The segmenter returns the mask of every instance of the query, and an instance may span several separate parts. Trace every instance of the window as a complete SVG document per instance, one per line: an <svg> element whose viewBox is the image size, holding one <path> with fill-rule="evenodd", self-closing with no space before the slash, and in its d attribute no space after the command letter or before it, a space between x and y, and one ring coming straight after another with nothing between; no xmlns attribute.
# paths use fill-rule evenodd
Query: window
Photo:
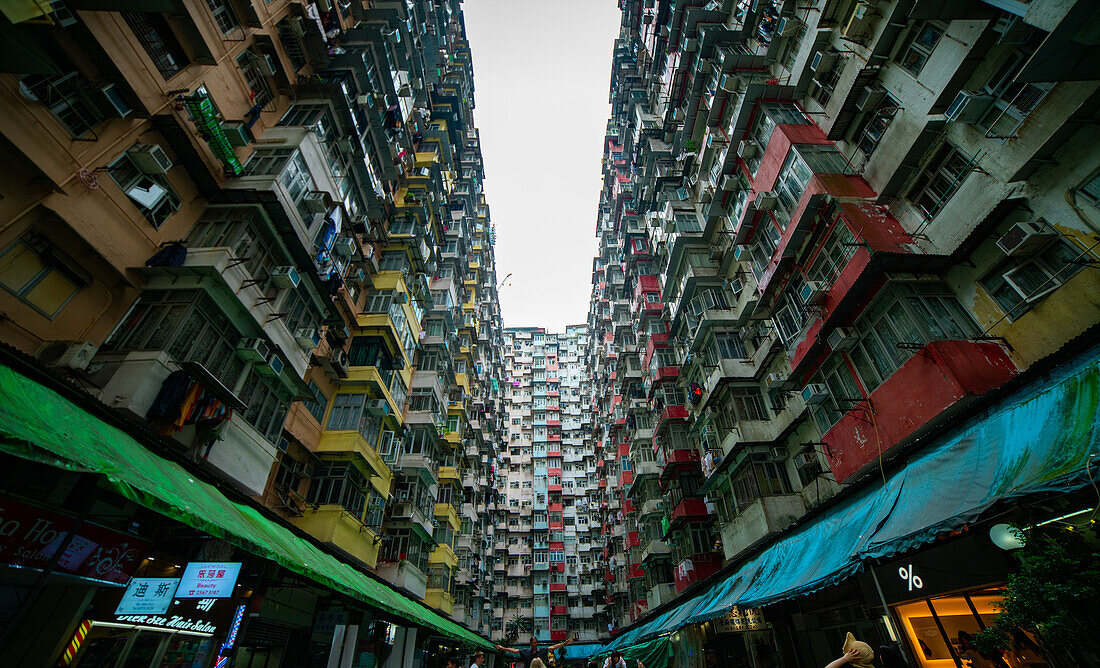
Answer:
<svg viewBox="0 0 1100 668"><path fill-rule="evenodd" d="M279 440L289 406L289 395L279 381L262 376L254 370L250 370L238 397L246 404L244 419L271 442L275 443Z"/></svg>
<svg viewBox="0 0 1100 668"><path fill-rule="evenodd" d="M131 29L161 75L165 80L169 80L183 69L188 64L189 60L164 17L159 13L135 11L122 11L122 16Z"/></svg>
<svg viewBox="0 0 1100 668"><path fill-rule="evenodd" d="M822 107L826 107L832 98L836 86L838 82L844 61L838 56L833 56L833 65L825 72L815 73L810 85L810 96L818 102Z"/></svg>
<svg viewBox="0 0 1100 668"><path fill-rule="evenodd" d="M978 334L978 328L950 291L941 284L933 282L896 283L884 290L854 324L861 337L860 341L849 353L855 368L867 392L872 392L922 346L933 340L948 340L965 339Z"/></svg>
<svg viewBox="0 0 1100 668"><path fill-rule="evenodd" d="M773 213L781 229L785 229L789 223L792 215L808 184L813 173L797 151L792 147L778 176L774 188L780 205L775 208Z"/></svg>
<svg viewBox="0 0 1100 668"><path fill-rule="evenodd" d="M984 87L984 92L994 97L992 104L979 122L980 126L986 129L988 137L1003 139L1011 138L1023 122L1055 85L1049 82L1018 82L1017 77L1033 53L1038 40L1039 32L1032 30L1029 35L1032 39L1022 47L1012 51Z"/></svg>
<svg viewBox="0 0 1100 668"><path fill-rule="evenodd" d="M212 14L216 23L223 34L227 34L239 27L239 22L235 13L230 4L229 0L206 0L206 3Z"/></svg>
<svg viewBox="0 0 1100 668"><path fill-rule="evenodd" d="M187 241L188 248L203 248L224 247L230 249L235 259L254 277L264 277L272 267L294 264L282 251L257 208L249 206L235 207L220 207L208 206L189 234Z"/></svg>
<svg viewBox="0 0 1100 668"><path fill-rule="evenodd" d="M237 63L247 83L253 94L253 104L263 107L270 103L274 98L274 93L267 78L256 64L256 60L263 57L250 50L245 50L237 59ZM221 4L216 0L207 0L209 4L216 3Z"/></svg>
<svg viewBox="0 0 1100 668"><path fill-rule="evenodd" d="M75 264L38 233L29 231L0 254L0 284L14 295L51 320L88 281L77 272Z"/></svg>
<svg viewBox="0 0 1100 668"><path fill-rule="evenodd" d="M914 76L918 76L936 46L946 30L946 25L937 21L922 21L912 28L896 57L898 64Z"/></svg>
<svg viewBox="0 0 1100 668"><path fill-rule="evenodd" d="M1075 262L1083 253L1061 239L1056 239L1032 257L1008 257L980 280L982 287L1006 314L1012 319L1018 318L1033 305L1065 283L1085 266Z"/></svg>
<svg viewBox="0 0 1100 668"><path fill-rule="evenodd" d="M934 218L960 186L970 169L971 160L950 144L945 142L936 148L931 158L920 172L907 192L907 197L927 219Z"/></svg>
<svg viewBox="0 0 1100 668"><path fill-rule="evenodd" d="M790 482L781 464L769 461L766 456L755 452L747 458L745 464L730 476L730 484L736 506L736 511L738 514L761 497L791 493Z"/></svg>
<svg viewBox="0 0 1100 668"><path fill-rule="evenodd" d="M743 359L747 357L744 345L738 333L734 332L721 332L714 335L714 344L719 357L725 359Z"/></svg>
<svg viewBox="0 0 1100 668"><path fill-rule="evenodd" d="M729 392L728 407L739 421L752 420L768 420L768 417L759 387L747 387L731 386Z"/></svg>
<svg viewBox="0 0 1100 668"><path fill-rule="evenodd" d="M23 78L20 82L21 92L30 99L35 99L45 105L58 121L62 123L74 138L82 139L88 135L114 111L103 106L92 97L91 91L98 90L77 71L52 76L32 75Z"/></svg>
<svg viewBox="0 0 1100 668"><path fill-rule="evenodd" d="M319 424L322 423L328 400L327 398L313 380L308 381L308 388L314 399L305 401L304 405L308 412L316 419Z"/></svg>
<svg viewBox="0 0 1100 668"><path fill-rule="evenodd" d="M843 217L838 217L832 227L806 272L806 280L821 282L830 286L843 269L854 254L857 244L854 236L846 221Z"/></svg>
<svg viewBox="0 0 1100 668"><path fill-rule="evenodd" d="M883 95L877 104L868 112L863 115L857 127L854 137L854 141L861 152L868 157L874 152L899 108L898 102L888 95Z"/></svg>
<svg viewBox="0 0 1100 668"><path fill-rule="evenodd" d="M244 173L248 176L267 175L273 176L278 174L282 171L290 157L295 153L295 149L275 148L256 148L245 167Z"/></svg>

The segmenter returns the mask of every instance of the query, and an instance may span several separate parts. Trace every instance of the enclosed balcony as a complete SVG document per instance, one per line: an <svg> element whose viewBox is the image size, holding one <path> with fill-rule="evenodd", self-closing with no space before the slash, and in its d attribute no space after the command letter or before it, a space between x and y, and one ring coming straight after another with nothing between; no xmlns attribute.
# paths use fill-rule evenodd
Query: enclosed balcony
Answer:
<svg viewBox="0 0 1100 668"><path fill-rule="evenodd" d="M942 424L975 399L1006 383L1019 372L1002 346L989 341L941 340L930 342L920 347L865 398L850 403L838 398L850 408L821 438L827 444L826 455L837 481L841 482L894 448L934 424ZM873 410L874 420L868 422L867 413Z"/></svg>

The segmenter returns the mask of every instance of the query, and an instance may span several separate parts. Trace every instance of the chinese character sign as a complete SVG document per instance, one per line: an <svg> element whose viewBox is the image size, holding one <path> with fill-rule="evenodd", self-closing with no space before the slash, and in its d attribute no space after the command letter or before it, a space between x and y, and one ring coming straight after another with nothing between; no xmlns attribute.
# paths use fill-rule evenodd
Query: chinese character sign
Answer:
<svg viewBox="0 0 1100 668"><path fill-rule="evenodd" d="M180 582L180 578L132 578L115 612L116 615L154 615L164 614L169 608Z"/></svg>
<svg viewBox="0 0 1100 668"><path fill-rule="evenodd" d="M234 588L241 566L240 562L226 562L222 563L204 562L191 562L187 566L176 594L177 598L224 598L232 596Z"/></svg>

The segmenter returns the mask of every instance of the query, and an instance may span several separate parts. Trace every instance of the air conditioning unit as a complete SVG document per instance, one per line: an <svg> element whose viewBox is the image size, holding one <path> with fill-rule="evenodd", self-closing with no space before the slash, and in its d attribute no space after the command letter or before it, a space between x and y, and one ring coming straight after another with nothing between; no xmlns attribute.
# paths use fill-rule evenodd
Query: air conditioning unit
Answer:
<svg viewBox="0 0 1100 668"><path fill-rule="evenodd" d="M736 75L730 74L723 74L720 81L720 86L722 90L733 93L739 91L741 86L741 80Z"/></svg>
<svg viewBox="0 0 1100 668"><path fill-rule="evenodd" d="M823 282L819 281L807 281L803 286L800 292L800 296L803 303L811 305L819 304L825 297L828 291L827 285Z"/></svg>
<svg viewBox="0 0 1100 668"><path fill-rule="evenodd" d="M754 205L757 210L770 210L774 209L777 203L777 197L775 191L766 191L764 192L758 193Z"/></svg>
<svg viewBox="0 0 1100 668"><path fill-rule="evenodd" d="M265 76L272 77L279 71L277 58L269 54L256 54L253 59L256 67L259 72Z"/></svg>
<svg viewBox="0 0 1100 668"><path fill-rule="evenodd" d="M355 253L356 243L353 239L346 237L342 237L337 239L334 245L334 251L339 254L345 256L350 256Z"/></svg>
<svg viewBox="0 0 1100 668"><path fill-rule="evenodd" d="M835 63L837 57L837 53L817 51L812 57L810 66L810 70L815 73L826 71L831 69Z"/></svg>
<svg viewBox="0 0 1100 668"><path fill-rule="evenodd" d="M788 452L785 446L774 446L769 449L769 455L772 460L778 462L784 461L787 458Z"/></svg>
<svg viewBox="0 0 1100 668"><path fill-rule="evenodd" d="M256 372L268 377L276 377L280 375L284 367L282 360L276 355L272 355L267 361L258 363L255 367Z"/></svg>
<svg viewBox="0 0 1100 668"><path fill-rule="evenodd" d="M752 158L756 153L758 149L758 146L756 142L751 140L743 140L739 142L737 152L738 157L746 160Z"/></svg>
<svg viewBox="0 0 1100 668"><path fill-rule="evenodd" d="M801 20L796 17L781 17L777 23L775 34L780 37L791 37L795 35L800 28L802 24Z"/></svg>
<svg viewBox="0 0 1100 668"><path fill-rule="evenodd" d="M956 121L964 123L976 123L992 105L994 97L986 93L971 91L960 91L949 107L945 115L947 121Z"/></svg>
<svg viewBox="0 0 1100 668"><path fill-rule="evenodd" d="M769 373L766 379L767 386L770 388L778 388L786 382L786 374L778 372Z"/></svg>
<svg viewBox="0 0 1100 668"><path fill-rule="evenodd" d="M221 128L232 146L240 147L248 145L252 142L252 135L246 123L239 121L234 121L230 122L222 122Z"/></svg>
<svg viewBox="0 0 1100 668"><path fill-rule="evenodd" d="M721 189L727 191L735 191L740 189L740 181L736 175L727 175L722 178L720 185Z"/></svg>
<svg viewBox="0 0 1100 668"><path fill-rule="evenodd" d="M93 91L92 103L106 115L112 115L124 118L128 116L133 110L121 93L119 88L114 84L106 84Z"/></svg>
<svg viewBox="0 0 1100 668"><path fill-rule="evenodd" d="M92 342L82 341L46 341L35 351L35 357L47 367L56 368L65 368L75 370L84 370L98 351L98 346Z"/></svg>
<svg viewBox="0 0 1100 668"><path fill-rule="evenodd" d="M861 1L855 6L842 34L844 38L853 39L861 37L868 31L876 15L874 11L874 6L869 2Z"/></svg>
<svg viewBox="0 0 1100 668"><path fill-rule="evenodd" d="M318 346L320 341L320 336L316 328L297 328L294 333L295 340L304 350L312 350Z"/></svg>
<svg viewBox="0 0 1100 668"><path fill-rule="evenodd" d="M270 349L265 340L258 338L244 338L239 341L236 348L236 354L243 360L256 363L266 361L271 355Z"/></svg>
<svg viewBox="0 0 1100 668"><path fill-rule="evenodd" d="M280 266L272 268L269 272L269 279L274 286L279 289L289 289L296 288L299 284L301 280L300 276L296 268L292 266Z"/></svg>
<svg viewBox="0 0 1100 668"><path fill-rule="evenodd" d="M139 170L146 174L153 175L164 175L172 167L172 163L162 148L155 144L138 144L127 150L127 155Z"/></svg>
<svg viewBox="0 0 1100 668"><path fill-rule="evenodd" d="M368 107L373 108L375 103L374 96L369 94L363 95L358 95L356 99L357 104L361 107Z"/></svg>
<svg viewBox="0 0 1100 668"><path fill-rule="evenodd" d="M1039 250L1056 235L1042 220L1017 222L996 242L999 249L1009 256L1021 256L1033 254Z"/></svg>
<svg viewBox="0 0 1100 668"><path fill-rule="evenodd" d="M334 374L342 378L347 376L348 368L348 357L346 352L341 348L335 348L326 359L327 365Z"/></svg>
<svg viewBox="0 0 1100 668"><path fill-rule="evenodd" d="M816 405L821 403L828 399L829 395L828 387L824 384L820 383L814 383L804 387L801 393L802 398L807 405Z"/></svg>
<svg viewBox="0 0 1100 668"><path fill-rule="evenodd" d="M855 105L856 109L861 112L867 112L872 110L885 96L885 91L868 86L865 86L856 99Z"/></svg>
<svg viewBox="0 0 1100 668"><path fill-rule="evenodd" d="M828 343L831 349L835 351L843 351L851 349L859 340L858 332L854 328L844 327L837 327L828 337Z"/></svg>
<svg viewBox="0 0 1100 668"><path fill-rule="evenodd" d="M820 464L816 452L810 451L800 453L795 456L794 461L797 468L802 470L815 469L820 468Z"/></svg>
<svg viewBox="0 0 1100 668"><path fill-rule="evenodd" d="M325 194L312 192L305 195L302 201L306 209L313 213L323 213L328 210Z"/></svg>
<svg viewBox="0 0 1100 668"><path fill-rule="evenodd" d="M389 403L384 399L367 399L365 403L365 410L371 414L380 416L388 414L389 410Z"/></svg>

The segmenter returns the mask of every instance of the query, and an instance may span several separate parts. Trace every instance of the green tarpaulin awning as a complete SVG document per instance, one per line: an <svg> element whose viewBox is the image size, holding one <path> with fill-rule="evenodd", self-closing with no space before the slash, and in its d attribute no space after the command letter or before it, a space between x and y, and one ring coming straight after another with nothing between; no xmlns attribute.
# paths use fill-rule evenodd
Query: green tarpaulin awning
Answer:
<svg viewBox="0 0 1100 668"><path fill-rule="evenodd" d="M391 614L456 639L488 650L496 647L487 640L361 572L247 505L233 502L213 486L196 479L182 467L157 455L125 432L101 420L54 391L4 365L0 368L0 451L66 469L102 473L119 493L153 510L236 545L256 555L275 561L288 569Z"/></svg>

